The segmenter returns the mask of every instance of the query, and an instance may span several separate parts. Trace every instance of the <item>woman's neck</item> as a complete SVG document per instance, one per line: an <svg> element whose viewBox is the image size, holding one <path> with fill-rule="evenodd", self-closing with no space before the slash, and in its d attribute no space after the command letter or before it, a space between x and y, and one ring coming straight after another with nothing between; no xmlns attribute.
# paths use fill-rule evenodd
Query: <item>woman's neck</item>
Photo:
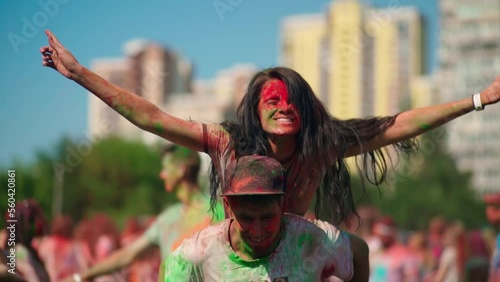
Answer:
<svg viewBox="0 0 500 282"><path fill-rule="evenodd" d="M296 153L295 140L295 138L286 136L287 137L271 137L268 139L270 144L272 157L273 157L282 163L283 163L283 161L287 162L287 160L290 160L292 156Z"/></svg>

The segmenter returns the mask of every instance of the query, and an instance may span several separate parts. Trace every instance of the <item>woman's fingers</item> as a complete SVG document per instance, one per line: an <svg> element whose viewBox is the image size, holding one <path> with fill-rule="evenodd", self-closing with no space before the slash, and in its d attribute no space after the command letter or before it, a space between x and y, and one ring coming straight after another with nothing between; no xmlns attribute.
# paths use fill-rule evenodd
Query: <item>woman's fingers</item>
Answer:
<svg viewBox="0 0 500 282"><path fill-rule="evenodd" d="M46 46L43 46L45 47L40 48L40 53L43 55L52 55L54 53L54 49L50 47Z"/></svg>
<svg viewBox="0 0 500 282"><path fill-rule="evenodd" d="M52 40L55 44L60 45L61 45L60 43L55 36L50 30L45 30L45 33L49 40Z"/></svg>
<svg viewBox="0 0 500 282"><path fill-rule="evenodd" d="M55 66L53 62L51 61L42 61L42 65L46 67L49 67L55 69Z"/></svg>
<svg viewBox="0 0 500 282"><path fill-rule="evenodd" d="M64 48L62 44L59 41L55 35L54 35L48 30L46 30L46 35L48 36L48 40L51 48L54 48L56 51L61 52L62 52Z"/></svg>

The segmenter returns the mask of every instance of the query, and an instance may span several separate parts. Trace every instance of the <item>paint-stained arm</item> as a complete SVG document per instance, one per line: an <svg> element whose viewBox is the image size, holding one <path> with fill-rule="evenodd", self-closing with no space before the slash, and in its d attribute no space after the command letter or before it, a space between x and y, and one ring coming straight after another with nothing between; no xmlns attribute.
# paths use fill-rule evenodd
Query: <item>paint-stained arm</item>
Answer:
<svg viewBox="0 0 500 282"><path fill-rule="evenodd" d="M357 146L353 147L348 150L347 156L353 156L367 151L371 151L382 147L388 145L417 136L429 130L440 126L454 119L474 110L474 106L471 96L454 102L409 110L401 113L397 116L393 125L389 127L386 131L364 144L363 151ZM500 75L484 90L480 94L481 103L485 106L495 104L500 101Z"/></svg>
<svg viewBox="0 0 500 282"><path fill-rule="evenodd" d="M42 54L43 66L51 67L66 77L73 80L88 90L120 114L139 127L164 138L174 143L188 147L194 150L200 151L203 149L201 128L200 124L177 118L164 112L156 106L145 99L113 84L104 79L81 65L76 59L59 41L48 29L46 32L48 39L49 46L44 46L39 50Z"/></svg>
<svg viewBox="0 0 500 282"><path fill-rule="evenodd" d="M121 269L131 264L134 259L139 255L147 250L154 245L148 241L145 236L141 236L130 244L114 252L104 260L96 264L90 268L80 273L80 275L83 281L90 281L95 278L103 275L108 274ZM69 277L64 280L64 282L73 282L73 277Z"/></svg>

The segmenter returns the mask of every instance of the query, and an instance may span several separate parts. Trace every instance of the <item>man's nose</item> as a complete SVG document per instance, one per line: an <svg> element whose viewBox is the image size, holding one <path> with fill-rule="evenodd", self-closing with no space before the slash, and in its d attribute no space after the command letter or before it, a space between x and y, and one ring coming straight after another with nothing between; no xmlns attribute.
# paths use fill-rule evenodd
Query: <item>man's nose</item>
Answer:
<svg viewBox="0 0 500 282"><path fill-rule="evenodd" d="M293 110L293 105L289 103L286 101L281 101L278 105L279 110L283 112L289 112Z"/></svg>
<svg viewBox="0 0 500 282"><path fill-rule="evenodd" d="M250 235L253 237L260 237L264 235L265 233L265 229L262 223L256 222L252 227L250 230Z"/></svg>

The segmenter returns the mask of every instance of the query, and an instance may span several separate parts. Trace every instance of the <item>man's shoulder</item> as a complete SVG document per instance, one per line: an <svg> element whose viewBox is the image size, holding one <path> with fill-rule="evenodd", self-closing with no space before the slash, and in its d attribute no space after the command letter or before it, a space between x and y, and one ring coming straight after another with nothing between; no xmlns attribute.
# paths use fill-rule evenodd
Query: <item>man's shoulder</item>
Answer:
<svg viewBox="0 0 500 282"><path fill-rule="evenodd" d="M227 223L226 224L226 220L207 227L200 231L192 235L188 238L184 240L180 247L181 251L186 258L189 258L194 256L199 257L200 254L208 255L210 251L213 247L218 248L224 242L225 238L224 233L226 229L225 227Z"/></svg>
<svg viewBox="0 0 500 282"><path fill-rule="evenodd" d="M229 219L227 219L212 225L211 225L196 233L192 236L190 237L192 238L196 237L198 241L199 240L202 240L209 239L217 237L223 237L225 228Z"/></svg>

